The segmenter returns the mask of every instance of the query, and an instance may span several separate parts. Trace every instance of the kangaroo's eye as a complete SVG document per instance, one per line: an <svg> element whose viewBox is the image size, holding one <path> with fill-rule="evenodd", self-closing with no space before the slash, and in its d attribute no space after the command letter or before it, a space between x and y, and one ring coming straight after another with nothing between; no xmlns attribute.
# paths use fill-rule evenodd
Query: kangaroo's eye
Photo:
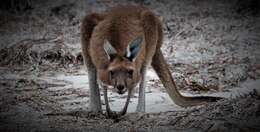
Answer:
<svg viewBox="0 0 260 132"><path fill-rule="evenodd" d="M129 78L133 78L133 70L128 70L127 73Z"/></svg>

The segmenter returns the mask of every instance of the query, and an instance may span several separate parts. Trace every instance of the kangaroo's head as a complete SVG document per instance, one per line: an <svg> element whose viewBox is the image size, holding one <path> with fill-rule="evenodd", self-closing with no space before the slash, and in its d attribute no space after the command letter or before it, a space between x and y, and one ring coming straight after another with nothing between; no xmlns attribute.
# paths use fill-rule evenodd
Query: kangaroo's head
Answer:
<svg viewBox="0 0 260 132"><path fill-rule="evenodd" d="M139 53L140 49L141 49L142 37L138 37L128 44L128 46L125 51L125 55L120 55L118 54L116 49L113 47L109 41L105 40L104 47L104 49L106 53L109 60L109 62L108 67L107 67L110 85L112 85L117 92L117 93L122 94L126 92L128 90L130 90L136 86L140 78L140 70L136 68L136 66L135 62L136 58Z"/></svg>

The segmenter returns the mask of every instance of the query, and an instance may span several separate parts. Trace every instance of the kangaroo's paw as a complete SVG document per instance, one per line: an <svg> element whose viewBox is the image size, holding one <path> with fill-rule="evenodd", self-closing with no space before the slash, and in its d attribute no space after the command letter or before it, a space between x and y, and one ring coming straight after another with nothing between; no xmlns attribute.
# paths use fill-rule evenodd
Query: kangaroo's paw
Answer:
<svg viewBox="0 0 260 132"><path fill-rule="evenodd" d="M88 111L91 113L102 114L102 110L101 107L100 107L96 105L95 105L91 104L93 105L90 104L88 108Z"/></svg>
<svg viewBox="0 0 260 132"><path fill-rule="evenodd" d="M141 105L137 105L136 112L144 113L145 111L145 107Z"/></svg>

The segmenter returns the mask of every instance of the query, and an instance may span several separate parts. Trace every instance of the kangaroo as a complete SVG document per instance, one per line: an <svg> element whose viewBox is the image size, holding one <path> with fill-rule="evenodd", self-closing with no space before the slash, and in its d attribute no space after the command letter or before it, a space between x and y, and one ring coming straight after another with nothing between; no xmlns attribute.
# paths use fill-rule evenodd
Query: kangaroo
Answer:
<svg viewBox="0 0 260 132"><path fill-rule="evenodd" d="M145 91L146 81L145 77L148 66L152 66L157 74L171 99L178 105L184 107L200 105L217 100L221 98L215 97L202 96L196 97L185 97L180 94L177 89L168 66L160 48L163 43L163 30L161 21L156 15L146 8L141 6L117 6L104 13L93 13L84 17L81 27L81 41L83 60L87 68L90 92L90 110L94 112L102 112L99 85L103 88L107 115L110 117L117 117L125 114L129 103L131 94L134 88L139 84L139 90L138 103L136 111L139 112L145 112ZM128 92L126 102L122 110L118 114L112 111L109 106L107 94L107 88L112 87L116 90L118 94L122 94Z"/></svg>

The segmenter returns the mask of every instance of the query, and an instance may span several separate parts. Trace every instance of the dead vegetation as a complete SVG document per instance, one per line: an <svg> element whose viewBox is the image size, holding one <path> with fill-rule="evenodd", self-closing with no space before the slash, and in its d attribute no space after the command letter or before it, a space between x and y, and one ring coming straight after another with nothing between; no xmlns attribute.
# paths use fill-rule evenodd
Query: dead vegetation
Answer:
<svg viewBox="0 0 260 132"><path fill-rule="evenodd" d="M70 52L68 47L62 43L62 42L61 38L56 38L54 39L37 39L39 40L26 39L19 42L8 48L0 50L0 57L2 61L1 61L0 65L4 66L9 65L49 65L55 63L59 64L61 66L68 66L69 64L82 63L82 61L80 53L78 55L74 55Z"/></svg>

